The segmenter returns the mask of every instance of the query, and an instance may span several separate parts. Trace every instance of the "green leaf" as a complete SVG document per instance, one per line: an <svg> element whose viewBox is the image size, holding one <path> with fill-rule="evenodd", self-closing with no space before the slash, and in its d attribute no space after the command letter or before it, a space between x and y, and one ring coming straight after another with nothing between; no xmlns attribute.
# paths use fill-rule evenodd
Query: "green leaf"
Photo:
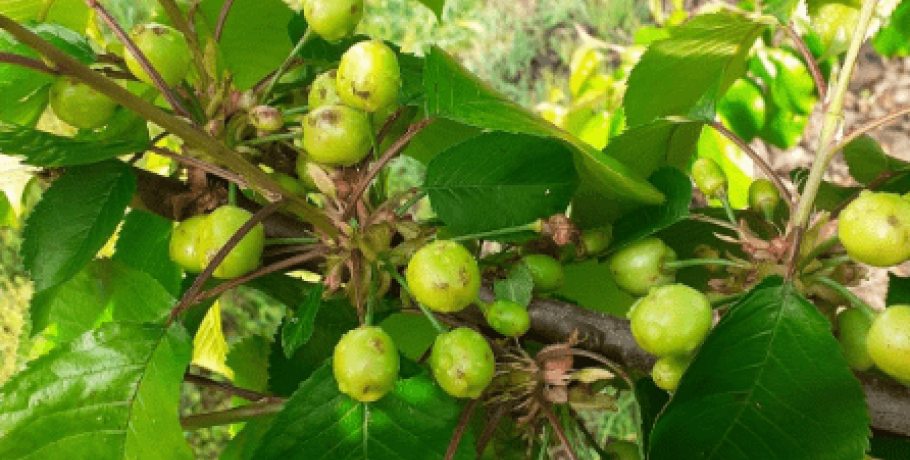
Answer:
<svg viewBox="0 0 910 460"><path fill-rule="evenodd" d="M178 416L181 382L190 358L189 337L178 324L167 329L157 326L122 323L112 323L92 331L32 362L26 370L14 377L0 389L0 457L6 460L58 458L172 460L193 459L192 455L183 437Z"/></svg>
<svg viewBox="0 0 910 460"><path fill-rule="evenodd" d="M689 208L692 198L692 185L689 177L676 168L662 168L651 176L650 181L668 197L666 203L657 206L643 207L625 216L614 223L614 242L611 246L611 250L615 251L643 238L650 236L677 223L689 217Z"/></svg>
<svg viewBox="0 0 910 460"><path fill-rule="evenodd" d="M398 313L391 315L380 322L381 328L390 335L401 354L412 360L418 360L434 343L438 333L435 328L424 315Z"/></svg>
<svg viewBox="0 0 910 460"><path fill-rule="evenodd" d="M532 299L532 294L534 283L529 269L523 264L516 264L510 272L508 278L494 281L494 289L496 300L508 300L522 305L527 307Z"/></svg>
<svg viewBox="0 0 910 460"><path fill-rule="evenodd" d="M653 379L649 377L643 377L636 381L634 390L636 401L639 405L641 417L642 445L647 446L649 442L651 432L655 423L661 412L668 402L670 398L669 394L655 385Z"/></svg>
<svg viewBox="0 0 910 460"><path fill-rule="evenodd" d="M564 265L565 277L564 285L556 292L557 296L570 302L588 309L620 317L624 317L636 299L617 286L613 280L608 262L601 262L593 258L579 263L572 263Z"/></svg>
<svg viewBox="0 0 910 460"><path fill-rule="evenodd" d="M889 280L888 288L885 305L905 305L910 304L910 278L899 277L891 273L888 274Z"/></svg>
<svg viewBox="0 0 910 460"><path fill-rule="evenodd" d="M255 449L266 434L274 417L268 416L254 419L245 423L242 430L233 437L217 459L219 460L247 460L251 458Z"/></svg>
<svg viewBox="0 0 910 460"><path fill-rule="evenodd" d="M746 58L757 38L775 21L766 17L752 19L729 11L698 16L673 30L671 38L654 42L633 70L628 81L628 87L623 104L629 126L638 126L659 118L676 115L709 121L714 119L714 105L735 80L742 76L746 69Z"/></svg>
<svg viewBox="0 0 910 460"><path fill-rule="evenodd" d="M904 57L910 55L910 1L904 0L897 7L894 11L886 27L882 28L873 41L874 48L881 54L887 57Z"/></svg>
<svg viewBox="0 0 910 460"><path fill-rule="evenodd" d="M682 379L678 390L659 418L652 433L649 460L690 458L711 459L783 459L854 460L862 457L868 445L870 420L862 389L843 357L826 319L790 285L775 277L764 280L727 313L706 340Z"/></svg>
<svg viewBox="0 0 910 460"><path fill-rule="evenodd" d="M443 458L462 409L462 404L445 393L426 374L397 382L394 391L374 403L366 404L357 402L340 392L332 375L331 366L327 363L312 375L289 400L283 411L277 416L251 460L309 460L335 458L340 459L439 460ZM467 432L454 459L472 459L476 457L473 448L473 435Z"/></svg>
<svg viewBox="0 0 910 460"><path fill-rule="evenodd" d="M132 210L125 218L117 241L113 259L148 274L153 278L172 295L177 296L180 292L182 277L182 270L170 260L169 247L173 226L172 222L156 215L140 210Z"/></svg>
<svg viewBox="0 0 910 460"><path fill-rule="evenodd" d="M746 77L736 80L718 104L718 113L721 119L727 127L745 141L749 142L757 136L765 125L767 106L764 93L761 87L751 79Z"/></svg>
<svg viewBox="0 0 910 460"><path fill-rule="evenodd" d="M114 232L136 190L136 180L129 166L117 161L108 161L101 163L70 168L45 191L43 198L28 217L23 236L22 251L23 263L32 275L37 293L67 281L92 260Z"/></svg>
<svg viewBox="0 0 910 460"><path fill-rule="evenodd" d="M302 302L295 310L292 318L282 326L281 334L282 346L286 357L290 359L298 349L306 344L312 336L315 325L316 316L322 305L322 301L323 289L320 283L315 288L311 289Z"/></svg>
<svg viewBox="0 0 910 460"><path fill-rule="evenodd" d="M863 135L846 145L842 152L852 177L862 184L868 184L875 180L881 173L905 170L910 169L910 164L891 157L887 155L877 141L867 135Z"/></svg>
<svg viewBox="0 0 910 460"><path fill-rule="evenodd" d="M456 122L485 130L534 135L562 140L574 148L576 167L582 179L582 188L586 188L596 197L650 204L660 203L664 198L653 187L620 162L600 152L521 106L498 94L485 83L474 76L438 47L434 47L426 58L424 73L424 83L426 95L426 115L443 117ZM413 154L414 158L422 159L423 155Z"/></svg>
<svg viewBox="0 0 910 460"><path fill-rule="evenodd" d="M455 233L469 234L517 226L564 211L577 186L578 179L570 150L562 142L532 136L494 132L483 134L458 145L435 157L428 166L424 186L435 212Z"/></svg>
<svg viewBox="0 0 910 460"><path fill-rule="evenodd" d="M417 0L422 4L431 10L435 15L440 23L441 23L446 0Z"/></svg>
<svg viewBox="0 0 910 460"><path fill-rule="evenodd" d="M143 141L129 140L110 140L106 141L77 139L55 135L35 129L0 122L0 148L5 154L23 157L23 162L34 166L51 167L73 166L94 163L143 150L148 147L148 140Z"/></svg>
<svg viewBox="0 0 910 460"><path fill-rule="evenodd" d="M7 196L6 192L0 189L0 227L18 227L19 223L19 220L13 207Z"/></svg>
<svg viewBox="0 0 910 460"><path fill-rule="evenodd" d="M57 340L64 342L84 333L102 321L114 320L136 322L153 322L161 320L175 303L174 297L162 288L160 284L147 274L115 261L103 259L93 261L68 281L47 290L37 293L32 299L30 310L34 322L32 334L37 334L52 324L57 324Z"/></svg>
<svg viewBox="0 0 910 460"><path fill-rule="evenodd" d="M766 0L763 4L763 12L774 16L783 24L789 23L791 16L799 3L799 0Z"/></svg>
<svg viewBox="0 0 910 460"><path fill-rule="evenodd" d="M227 365L233 369L235 373L234 384L240 387L261 392L266 392L268 388L269 368L269 360L270 342L262 336L251 336L232 346L227 357ZM246 401L236 397L235 402L239 401Z"/></svg>
<svg viewBox="0 0 910 460"><path fill-rule="evenodd" d="M827 181L823 181L820 186L815 200L814 205L818 210L828 211L832 210L851 197L862 188L856 187L848 187L837 185ZM790 176L793 183L797 185L798 190L802 191L809 174L808 170L804 168L798 168L790 171Z"/></svg>
<svg viewBox="0 0 910 460"><path fill-rule="evenodd" d="M293 49L293 44L288 37L286 26L294 16L294 12L281 0L235 0L224 27L220 48L227 68L232 72L235 85L241 90L249 89L259 81L280 66ZM199 11L209 24L216 24L224 0L204 0L199 7Z"/></svg>
<svg viewBox="0 0 910 460"><path fill-rule="evenodd" d="M230 380L234 380L234 371L226 364L228 349L228 345L225 338L221 315L221 305L219 301L215 301L207 310L206 314L195 333L193 341L193 356L191 364L226 377Z"/></svg>

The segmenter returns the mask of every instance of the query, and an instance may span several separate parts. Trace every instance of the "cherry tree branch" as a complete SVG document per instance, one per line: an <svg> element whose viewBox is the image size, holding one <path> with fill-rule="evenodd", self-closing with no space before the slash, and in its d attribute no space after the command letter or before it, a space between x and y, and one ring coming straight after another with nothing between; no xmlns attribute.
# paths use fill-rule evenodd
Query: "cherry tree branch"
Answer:
<svg viewBox="0 0 910 460"><path fill-rule="evenodd" d="M207 377L190 373L185 373L184 378L185 382L191 383L217 389L231 395L245 399L252 402L280 399L251 390L238 387L226 382L219 382Z"/></svg>
<svg viewBox="0 0 910 460"><path fill-rule="evenodd" d="M42 61L17 54L5 52L0 52L0 63L6 63L15 65L51 75L56 76L62 73L58 70L48 66Z"/></svg>
<svg viewBox="0 0 910 460"><path fill-rule="evenodd" d="M227 410L193 415L181 418L180 422L184 431L192 431L204 428L223 425L227 425L265 416L274 415L281 411L284 407L286 402L282 400L257 403L236 407Z"/></svg>
<svg viewBox="0 0 910 460"><path fill-rule="evenodd" d="M822 75L820 67L805 42L791 25L788 25L783 28L803 58L810 71L812 77L821 100L826 102L827 94L827 83Z"/></svg>

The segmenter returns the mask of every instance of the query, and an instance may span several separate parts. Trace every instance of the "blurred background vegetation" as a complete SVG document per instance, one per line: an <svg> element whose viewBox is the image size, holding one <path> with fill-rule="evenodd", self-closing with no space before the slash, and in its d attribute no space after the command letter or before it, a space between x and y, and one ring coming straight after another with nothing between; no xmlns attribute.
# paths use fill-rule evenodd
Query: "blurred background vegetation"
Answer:
<svg viewBox="0 0 910 460"><path fill-rule="evenodd" d="M368 10L361 28L363 33L397 43L407 51L422 55L433 45L438 45L458 57L464 65L507 96L529 107L552 99L553 93L570 94L570 64L574 51L594 37L604 43L626 45L631 43L636 30L650 22L647 2L634 0L448 0L442 22L415 0L367 0ZM0 384L29 360L39 355L48 348L42 335L29 340L27 311L32 289L18 253L22 230L16 226L2 226L6 216L0 214ZM221 298L225 336L230 345L253 335L272 336L285 313L284 308L253 290L237 289ZM619 400L620 412L586 418L601 436L626 436L636 432L633 400L627 395ZM0 186L21 221L24 212L19 197L32 172L0 154ZM230 399L212 390L186 385L183 398L183 412L192 413L230 407ZM200 459L215 459L231 435L228 426L193 432L188 438ZM597 61L601 73L608 72L620 62ZM598 458L595 452L581 451L582 458Z"/></svg>

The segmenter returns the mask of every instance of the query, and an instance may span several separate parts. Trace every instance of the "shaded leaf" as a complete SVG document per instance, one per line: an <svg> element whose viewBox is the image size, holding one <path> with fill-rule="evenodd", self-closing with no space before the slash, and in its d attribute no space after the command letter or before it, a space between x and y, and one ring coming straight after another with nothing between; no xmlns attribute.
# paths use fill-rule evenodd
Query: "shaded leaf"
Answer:
<svg viewBox="0 0 910 460"><path fill-rule="evenodd" d="M864 135L849 143L843 148L842 153L847 164L852 177L862 184L868 184L873 181L882 173L905 170L910 169L910 164L888 156L879 144L871 136Z"/></svg>
<svg viewBox="0 0 910 460"><path fill-rule="evenodd" d="M887 294L885 303L888 305L897 305L899 304L906 305L910 304L910 278L899 277L892 273L888 273L888 277L889 281Z"/></svg>
<svg viewBox="0 0 910 460"><path fill-rule="evenodd" d="M454 232L464 234L481 232L517 226L564 211L577 185L578 179L570 150L561 142L524 135L501 133L486 133L455 146L434 158L429 164L423 188L427 192L435 212Z"/></svg>
<svg viewBox="0 0 910 460"><path fill-rule="evenodd" d="M742 76L746 69L746 58L755 41L774 21L766 17L754 19L731 12L721 12L697 16L687 23L674 29L670 38L652 43L630 75L623 105L629 126L638 126L659 118L675 115L710 121L714 118L714 107L717 101L735 80Z"/></svg>
<svg viewBox="0 0 910 460"><path fill-rule="evenodd" d="M312 375L289 400L283 411L277 415L264 439L269 440L260 444L252 460L279 459L283 460L331 458L345 459L438 460L443 458L463 405L445 393L426 374L397 382L395 390L376 402L368 404L360 403L339 392L328 362ZM472 434L467 432L454 459L475 459Z"/></svg>
<svg viewBox="0 0 910 460"><path fill-rule="evenodd" d="M649 377L643 377L635 382L635 399L639 406L641 417L642 445L647 446L649 442L651 432L655 423L663 409L670 400L670 395L665 391L657 387L654 383L653 379Z"/></svg>
<svg viewBox="0 0 910 460"><path fill-rule="evenodd" d="M847 364L825 318L790 285L776 277L764 280L727 313L706 340L682 379L678 390L659 418L652 433L649 460L689 458L718 459L786 459L853 460L861 458L867 447L870 421L863 391Z"/></svg>
<svg viewBox="0 0 910 460"><path fill-rule="evenodd" d="M172 262L169 255L169 247L173 226L172 222L156 215L140 210L134 209L126 216L117 241L113 259L148 274L162 285L170 294L175 296L179 294L182 277L182 271L179 266Z"/></svg>
<svg viewBox="0 0 910 460"><path fill-rule="evenodd" d="M193 458L181 431L178 415L181 381L190 357L189 337L178 324L166 329L156 326L112 322L54 350L30 363L27 369L14 377L0 389L0 458L8 460L47 458L178 460Z"/></svg>
<svg viewBox="0 0 910 460"><path fill-rule="evenodd" d="M391 315L380 323L383 330L389 334L401 354L412 360L417 360L430 348L439 333L424 315L418 315L399 313ZM402 361L403 366L406 361Z"/></svg>
<svg viewBox="0 0 910 460"><path fill-rule="evenodd" d="M94 163L143 150L148 147L148 138L143 141L129 140L114 140L102 141L91 139L81 140L52 134L35 129L22 126L0 123L0 150L9 155L21 156L24 163L35 166L54 167L82 165Z"/></svg>
<svg viewBox="0 0 910 460"><path fill-rule="evenodd" d="M617 286L613 280L608 262L601 262L593 258L579 263L572 263L564 265L565 281L562 287L556 292L557 296L587 309L609 314L620 317L624 317L636 299Z"/></svg>
<svg viewBox="0 0 910 460"><path fill-rule="evenodd" d="M532 299L532 294L534 283L530 271L525 264L516 264L510 272L506 279L498 280L494 281L494 289L496 300L508 300L527 307Z"/></svg>
<svg viewBox="0 0 910 460"><path fill-rule="evenodd" d="M42 199L30 214L23 234L22 255L24 264L31 273L37 293L64 282L81 270L96 254L113 234L136 190L136 180L129 166L117 161L108 161L101 163L70 168L45 191Z"/></svg>
<svg viewBox="0 0 910 460"><path fill-rule="evenodd" d="M231 347L227 357L227 365L233 369L235 373L234 384L240 387L261 392L266 392L268 388L268 378L270 342L262 336L252 336L242 340ZM240 401L246 401L235 397L235 404Z"/></svg>
<svg viewBox="0 0 910 460"><path fill-rule="evenodd" d="M611 246L611 251L615 251L643 238L650 236L679 222L688 218L689 214L689 208L692 198L692 185L689 177L676 168L664 168L657 171L651 176L650 181L668 197L665 204L655 206L643 207L627 215L615 222L614 227L614 242Z"/></svg>
<svg viewBox="0 0 910 460"><path fill-rule="evenodd" d="M317 314L322 306L322 302L323 288L322 284L317 284L315 288L311 289L293 313L293 316L282 326L281 335L282 347L287 358L290 359L298 349L306 344L312 336L315 325L315 321Z"/></svg>

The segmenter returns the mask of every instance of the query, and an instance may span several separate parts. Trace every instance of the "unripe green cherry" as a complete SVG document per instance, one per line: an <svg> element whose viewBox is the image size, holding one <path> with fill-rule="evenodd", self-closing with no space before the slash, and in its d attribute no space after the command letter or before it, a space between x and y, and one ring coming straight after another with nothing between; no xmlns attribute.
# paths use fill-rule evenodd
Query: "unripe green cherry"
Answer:
<svg viewBox="0 0 910 460"><path fill-rule="evenodd" d="M839 312L836 319L838 334L838 340L849 366L854 370L865 371L871 368L874 364L866 346L867 337L872 324L872 319L857 307Z"/></svg>
<svg viewBox="0 0 910 460"><path fill-rule="evenodd" d="M368 154L372 143L370 133L370 124L366 114L358 110L341 105L327 105L310 112L305 118L303 124L303 145L310 159L327 165L350 166L359 162Z"/></svg>
<svg viewBox="0 0 910 460"><path fill-rule="evenodd" d="M690 357L668 356L664 356L655 363L652 369L652 378L656 386L670 392L676 391L680 380L690 363Z"/></svg>
<svg viewBox="0 0 910 460"><path fill-rule="evenodd" d="M416 252L409 262L406 271L406 279L410 292L419 302L432 310L445 313L460 311L476 299L480 288L480 271L476 260L463 246L454 242L439 240L426 245Z"/></svg>
<svg viewBox="0 0 910 460"><path fill-rule="evenodd" d="M612 241L612 226L609 225L604 227L582 230L581 239L585 254L592 255L596 255L605 251L609 246Z"/></svg>
<svg viewBox="0 0 910 460"><path fill-rule="evenodd" d="M82 129L94 129L106 125L114 115L118 104L103 94L83 83L67 77L56 79L50 90L50 104L56 116L61 120L72 126Z"/></svg>
<svg viewBox="0 0 910 460"><path fill-rule="evenodd" d="M399 90L401 85L401 76L397 56L391 49L380 40L358 42L354 45L342 56L337 73L337 87L340 98L347 105L369 112L375 112L393 105L397 102Z"/></svg>
<svg viewBox="0 0 910 460"><path fill-rule="evenodd" d="M332 42L342 39L351 35L361 20L364 8L362 0L303 0L303 12L308 25L325 40Z"/></svg>
<svg viewBox="0 0 910 460"><path fill-rule="evenodd" d="M700 292L682 284L673 284L652 289L648 295L635 302L628 314L631 321L631 330L636 341L642 349L656 356L687 356L692 354L704 340L712 327L712 309L707 297Z"/></svg>
<svg viewBox="0 0 910 460"><path fill-rule="evenodd" d="M290 175L279 172L274 172L269 174L271 178L289 192L295 195L305 195L306 189L303 183Z"/></svg>
<svg viewBox="0 0 910 460"><path fill-rule="evenodd" d="M218 278L230 279L239 277L259 267L264 246L264 226L259 222L228 254L212 275ZM249 212L235 206L225 205L212 212L207 218L211 229L209 241L203 241L201 247L206 266L240 227L244 225L252 216Z"/></svg>
<svg viewBox="0 0 910 460"><path fill-rule="evenodd" d="M866 344L870 356L876 367L906 385L910 385L910 305L896 305L888 308L876 316L873 321L867 337Z"/></svg>
<svg viewBox="0 0 910 460"><path fill-rule="evenodd" d="M393 389L399 375L400 360L397 348L391 337L379 327L371 326L362 326L346 333L335 347L332 362L334 375L340 391L361 402L370 402L377 401Z"/></svg>
<svg viewBox="0 0 910 460"><path fill-rule="evenodd" d="M154 67L168 86L173 86L180 82L189 72L192 56L190 48L182 34L175 29L165 25L153 23L136 26L131 35L131 39ZM154 85L153 81L133 54L128 51L123 56L129 69L138 79L149 84Z"/></svg>
<svg viewBox="0 0 910 460"><path fill-rule="evenodd" d="M249 115L250 124L259 131L268 133L280 130L284 125L284 119L282 113L279 109L270 106L260 105L250 110Z"/></svg>
<svg viewBox="0 0 910 460"><path fill-rule="evenodd" d="M563 284L565 280L565 275L563 267L561 263L555 259L547 255L539 254L531 254L523 257L521 261L528 269L534 284L534 289L539 292L550 292L559 289Z"/></svg>
<svg viewBox="0 0 910 460"><path fill-rule="evenodd" d="M648 293L651 288L670 284L675 281L675 270L663 268L665 263L675 261L677 257L675 252L661 240L657 238L649 237L638 241L616 252L609 260L609 268L614 280L619 287L635 296L642 296Z"/></svg>
<svg viewBox="0 0 910 460"><path fill-rule="evenodd" d="M750 185L749 192L749 203L751 208L759 212L768 220L772 220L777 207L780 201L780 194L773 182L766 179L757 179Z"/></svg>
<svg viewBox="0 0 910 460"><path fill-rule="evenodd" d="M698 189L706 196L710 198L714 198L719 197L721 193L724 193L727 185L727 179L726 175L722 169L713 159L707 158L698 158L693 164L691 172L694 181Z"/></svg>
<svg viewBox="0 0 910 460"><path fill-rule="evenodd" d="M492 380L495 372L495 363L493 353L486 339L480 333L468 328L459 328L438 336L433 346L429 360L430 367L437 382L450 395L460 398L477 398L485 390Z"/></svg>
<svg viewBox="0 0 910 460"><path fill-rule="evenodd" d="M198 215L185 220L177 225L172 234L169 244L169 254L172 261L185 270L192 273L198 273L204 270L206 265L202 249L210 240L211 229L206 215Z"/></svg>
<svg viewBox="0 0 910 460"><path fill-rule="evenodd" d="M838 237L850 256L857 261L873 266L884 267L896 265L910 259L910 202L893 193L864 191L840 213L838 225Z"/></svg>
<svg viewBox="0 0 910 460"><path fill-rule="evenodd" d="M338 93L336 80L337 78L337 70L331 70L317 76L310 88L308 95L308 103L310 110L314 110L325 105L332 105L342 103Z"/></svg>
<svg viewBox="0 0 910 460"><path fill-rule="evenodd" d="M527 309L522 305L512 301L506 300L497 300L489 305L484 313L488 323L494 330L507 337L519 337L525 334L528 330L530 326L530 318Z"/></svg>

